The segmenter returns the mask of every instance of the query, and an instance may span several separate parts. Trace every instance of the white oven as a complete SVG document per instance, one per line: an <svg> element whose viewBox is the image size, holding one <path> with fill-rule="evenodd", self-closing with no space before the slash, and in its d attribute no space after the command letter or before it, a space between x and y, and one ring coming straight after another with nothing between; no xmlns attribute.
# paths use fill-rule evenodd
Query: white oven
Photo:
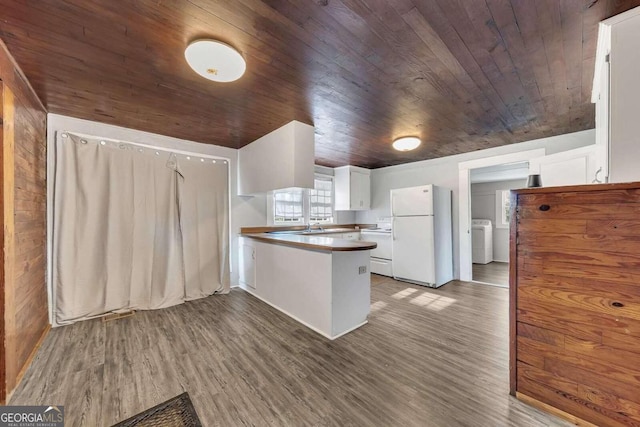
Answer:
<svg viewBox="0 0 640 427"><path fill-rule="evenodd" d="M370 269L372 273L393 277L392 268L392 237L391 230L387 229L362 229L360 240L365 241L373 242L377 243L377 247L371 251L371 264Z"/></svg>

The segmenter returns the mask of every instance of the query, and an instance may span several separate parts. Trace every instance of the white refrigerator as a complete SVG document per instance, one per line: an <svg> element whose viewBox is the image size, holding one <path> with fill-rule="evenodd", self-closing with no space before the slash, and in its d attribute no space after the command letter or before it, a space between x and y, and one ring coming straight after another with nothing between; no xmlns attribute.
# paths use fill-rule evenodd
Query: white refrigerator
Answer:
<svg viewBox="0 0 640 427"><path fill-rule="evenodd" d="M421 186L391 190L392 232L392 263L393 277L398 280L405 281L436 288L452 280L453 271L452 230L451 205L451 190L431 185Z"/></svg>

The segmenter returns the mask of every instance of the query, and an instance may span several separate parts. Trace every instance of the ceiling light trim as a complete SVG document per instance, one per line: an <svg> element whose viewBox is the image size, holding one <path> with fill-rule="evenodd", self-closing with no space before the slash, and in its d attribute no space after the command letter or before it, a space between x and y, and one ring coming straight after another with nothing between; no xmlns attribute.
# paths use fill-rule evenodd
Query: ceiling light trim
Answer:
<svg viewBox="0 0 640 427"><path fill-rule="evenodd" d="M410 151L415 149L420 146L421 142L420 138L413 136L406 136L408 137L403 137L395 139L392 145L394 149L405 152L406 151Z"/></svg>
<svg viewBox="0 0 640 427"><path fill-rule="evenodd" d="M193 70L199 75L211 81L223 83L236 81L243 76L246 70L246 61L239 51L232 46L223 42L213 39L198 39L193 41L186 47L184 55L186 61Z"/></svg>

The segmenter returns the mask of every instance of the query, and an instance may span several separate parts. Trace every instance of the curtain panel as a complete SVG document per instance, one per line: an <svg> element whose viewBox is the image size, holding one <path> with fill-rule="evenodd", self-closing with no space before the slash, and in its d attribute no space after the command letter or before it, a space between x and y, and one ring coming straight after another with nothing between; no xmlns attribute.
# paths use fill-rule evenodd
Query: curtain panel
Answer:
<svg viewBox="0 0 640 427"><path fill-rule="evenodd" d="M53 272L54 312L58 325L99 316L106 313L135 309L158 309L229 290L228 203L228 164L222 161L172 154L130 144L80 136L69 133L58 133L56 137L53 230Z"/></svg>

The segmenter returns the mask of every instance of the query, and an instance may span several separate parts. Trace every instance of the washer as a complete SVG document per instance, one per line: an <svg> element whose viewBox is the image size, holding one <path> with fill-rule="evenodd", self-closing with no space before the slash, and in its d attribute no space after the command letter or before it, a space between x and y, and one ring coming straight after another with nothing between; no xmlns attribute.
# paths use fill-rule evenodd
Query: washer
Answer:
<svg viewBox="0 0 640 427"><path fill-rule="evenodd" d="M472 262L478 264L487 264L493 261L493 248L492 225L491 220L485 219L472 219Z"/></svg>

